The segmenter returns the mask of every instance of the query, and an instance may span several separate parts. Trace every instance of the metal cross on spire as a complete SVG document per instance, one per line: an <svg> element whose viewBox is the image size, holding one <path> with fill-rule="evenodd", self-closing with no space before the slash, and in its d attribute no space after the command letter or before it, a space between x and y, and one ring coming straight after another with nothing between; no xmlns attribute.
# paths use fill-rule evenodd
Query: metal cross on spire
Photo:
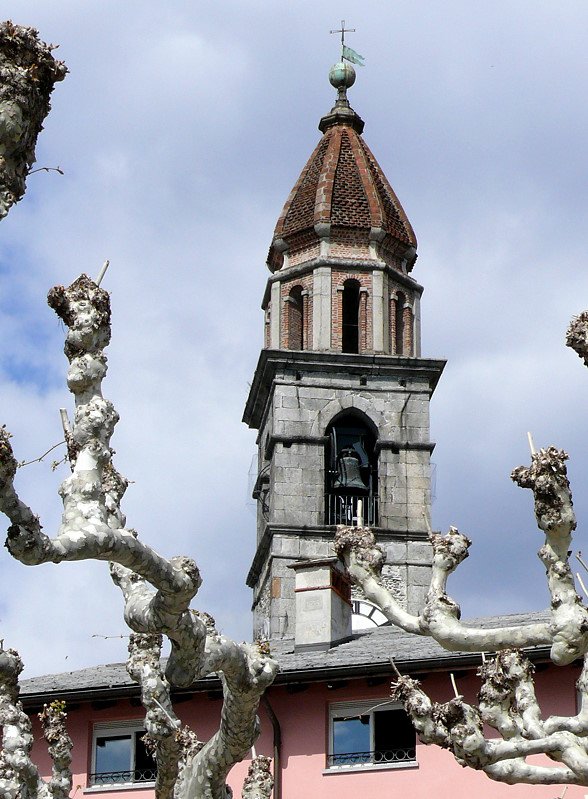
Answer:
<svg viewBox="0 0 588 799"><path fill-rule="evenodd" d="M345 20L341 20L341 29L335 29L330 31L330 34L341 33L341 45L343 50L345 43L344 39L345 33L352 32L356 32L356 29L345 29Z"/></svg>
<svg viewBox="0 0 588 799"><path fill-rule="evenodd" d="M357 29L347 29L345 26L345 20L341 20L341 28L332 30L331 29L330 34L341 33L341 46L342 50L341 59L344 59L352 63L362 66L364 65L364 57L359 54L351 48L345 45L345 33L353 32Z"/></svg>

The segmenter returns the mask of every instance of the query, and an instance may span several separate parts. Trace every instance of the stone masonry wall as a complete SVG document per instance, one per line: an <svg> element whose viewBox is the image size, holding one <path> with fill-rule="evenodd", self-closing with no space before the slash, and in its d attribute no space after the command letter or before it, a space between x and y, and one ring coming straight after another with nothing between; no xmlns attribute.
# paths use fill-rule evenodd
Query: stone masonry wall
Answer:
<svg viewBox="0 0 588 799"><path fill-rule="evenodd" d="M343 368L324 373L303 372L297 381L295 370L276 375L269 408L260 437L261 451L260 467L269 466L269 513L267 519L259 518L259 536L268 526L272 531L267 557L254 594L255 629L262 629L270 606L269 628L273 636L293 635L294 575L288 565L299 559L332 556L331 531L320 535L317 529L324 525L325 487L325 430L340 412L352 410L365 415L378 430L379 454L378 494L380 498L378 527L397 539L387 542L387 579L392 580L397 594L409 610L416 610L422 603L430 573L430 548L425 538L430 510L429 381L416 375L396 378L377 374L368 377L365 385ZM272 442L270 462L263 460L263 453L268 451L268 442Z"/></svg>

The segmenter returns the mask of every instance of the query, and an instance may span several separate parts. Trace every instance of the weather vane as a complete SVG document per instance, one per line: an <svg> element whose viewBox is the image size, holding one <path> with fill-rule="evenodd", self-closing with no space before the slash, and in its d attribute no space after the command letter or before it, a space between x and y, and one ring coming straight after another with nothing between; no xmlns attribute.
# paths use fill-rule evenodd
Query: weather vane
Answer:
<svg viewBox="0 0 588 799"><path fill-rule="evenodd" d="M345 44L345 33L353 32L357 29L347 29L345 26L345 20L341 20L341 29L330 30L330 34L341 33L341 43L342 51L341 60L346 60L357 65L364 66L364 57Z"/></svg>

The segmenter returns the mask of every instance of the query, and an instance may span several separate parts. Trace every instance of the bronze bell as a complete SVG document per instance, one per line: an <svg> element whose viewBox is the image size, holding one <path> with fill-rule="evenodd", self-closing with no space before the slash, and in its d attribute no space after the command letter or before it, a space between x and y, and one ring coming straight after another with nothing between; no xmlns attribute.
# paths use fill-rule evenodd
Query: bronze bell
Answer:
<svg viewBox="0 0 588 799"><path fill-rule="evenodd" d="M336 489L358 489L366 491L368 487L365 484L361 476L360 469L360 458L354 449L350 447L342 450L337 460L337 475L332 486Z"/></svg>

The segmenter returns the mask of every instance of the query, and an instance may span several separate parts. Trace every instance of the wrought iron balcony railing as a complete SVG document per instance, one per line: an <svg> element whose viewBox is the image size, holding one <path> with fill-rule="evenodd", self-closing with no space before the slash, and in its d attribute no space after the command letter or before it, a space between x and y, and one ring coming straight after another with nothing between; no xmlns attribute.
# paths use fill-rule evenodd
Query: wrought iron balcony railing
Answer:
<svg viewBox="0 0 588 799"><path fill-rule="evenodd" d="M326 516L325 525L339 525L354 526L358 524L358 501L362 502L361 514L364 526L378 526L378 495L372 495L361 496L355 495L347 495L339 493L328 493L326 497Z"/></svg>
<svg viewBox="0 0 588 799"><path fill-rule="evenodd" d="M88 774L89 785L92 786L149 782L155 781L157 773L156 766L152 768L142 769L136 769L132 771L116 771L93 773Z"/></svg>
<svg viewBox="0 0 588 799"><path fill-rule="evenodd" d="M361 752L330 754L327 758L327 767L370 765L387 765L416 762L416 751L415 747L387 750L379 750L368 752Z"/></svg>

